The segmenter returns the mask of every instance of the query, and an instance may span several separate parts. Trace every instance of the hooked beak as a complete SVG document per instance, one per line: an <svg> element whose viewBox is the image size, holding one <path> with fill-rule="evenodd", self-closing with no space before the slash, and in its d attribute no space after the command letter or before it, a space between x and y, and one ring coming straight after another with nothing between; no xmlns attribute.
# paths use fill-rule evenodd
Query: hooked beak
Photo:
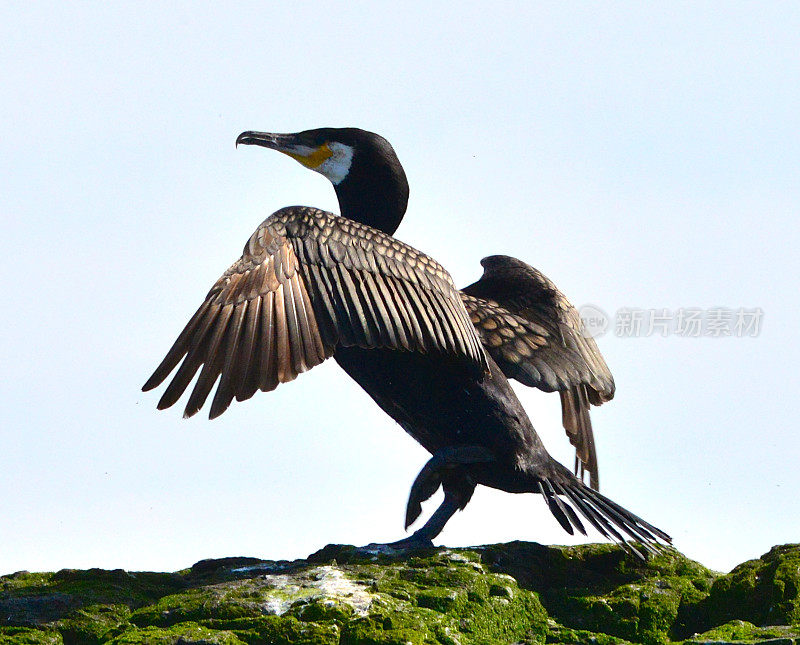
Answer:
<svg viewBox="0 0 800 645"><path fill-rule="evenodd" d="M247 145L256 145L276 150L285 153L294 152L297 146L296 135L292 134L280 134L252 131L247 131L240 134L236 140L236 147L240 144Z"/></svg>
<svg viewBox="0 0 800 645"><path fill-rule="evenodd" d="M250 131L240 133L236 140L236 145L242 144L247 145L256 145L276 150L293 158L308 168L321 172L320 167L333 153L327 143L314 147L301 143L298 134L280 134Z"/></svg>

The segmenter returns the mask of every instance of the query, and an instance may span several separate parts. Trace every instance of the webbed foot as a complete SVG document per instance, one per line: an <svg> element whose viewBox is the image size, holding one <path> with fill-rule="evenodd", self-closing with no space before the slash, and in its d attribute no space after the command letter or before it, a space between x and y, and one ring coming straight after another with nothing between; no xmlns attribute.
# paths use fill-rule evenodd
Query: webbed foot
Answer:
<svg viewBox="0 0 800 645"><path fill-rule="evenodd" d="M386 543L371 543L365 546L356 548L360 551L372 554L383 554L390 555L399 552L403 552L434 548L432 540L423 536L419 536L415 534L394 542Z"/></svg>
<svg viewBox="0 0 800 645"><path fill-rule="evenodd" d="M403 539L387 544L386 546L395 550L406 550L429 549L434 548L432 540L423 536L418 536L414 534Z"/></svg>

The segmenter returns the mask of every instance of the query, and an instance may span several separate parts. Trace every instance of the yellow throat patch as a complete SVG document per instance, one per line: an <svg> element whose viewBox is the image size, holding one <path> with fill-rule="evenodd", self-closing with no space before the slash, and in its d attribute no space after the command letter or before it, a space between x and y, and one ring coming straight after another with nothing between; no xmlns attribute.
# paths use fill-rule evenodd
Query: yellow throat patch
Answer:
<svg viewBox="0 0 800 645"><path fill-rule="evenodd" d="M321 145L310 153L306 155L299 154L287 151L285 154L290 156L305 166L311 169L317 169L322 163L333 155L333 153L326 143Z"/></svg>

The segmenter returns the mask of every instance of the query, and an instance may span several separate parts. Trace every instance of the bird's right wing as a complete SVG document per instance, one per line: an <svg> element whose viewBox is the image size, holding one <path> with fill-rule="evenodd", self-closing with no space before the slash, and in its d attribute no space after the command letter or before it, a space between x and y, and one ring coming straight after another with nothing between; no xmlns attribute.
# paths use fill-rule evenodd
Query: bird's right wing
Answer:
<svg viewBox="0 0 800 645"><path fill-rule="evenodd" d="M186 406L185 416L192 416L202 407L219 377L219 383L211 405L210 418L218 417L235 398L240 401L250 398L258 390L269 391L333 355L336 345L451 354L460 358L480 376L488 369L482 347L450 276L440 265L425 255L379 231L317 209L293 206L274 213L252 234L240 258L219 279L143 388L148 391L161 383L181 364L159 402L159 410L175 404L200 369L200 374Z"/></svg>
<svg viewBox="0 0 800 645"><path fill-rule="evenodd" d="M613 398L615 388L613 378L593 338L584 333L583 323L577 310L546 276L520 260L506 256L491 256L481 260L485 272L480 280L462 290L462 298L485 347L507 377L515 379L526 385L548 392L558 391L561 397L563 425L570 440L576 449L576 473L589 472L591 487L599 488L597 459L589 410L590 404L599 405Z"/></svg>

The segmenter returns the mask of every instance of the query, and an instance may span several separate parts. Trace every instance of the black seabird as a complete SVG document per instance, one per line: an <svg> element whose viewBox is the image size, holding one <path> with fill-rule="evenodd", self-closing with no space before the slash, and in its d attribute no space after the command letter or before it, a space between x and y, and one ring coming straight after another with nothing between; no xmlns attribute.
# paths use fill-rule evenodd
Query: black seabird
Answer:
<svg viewBox="0 0 800 645"><path fill-rule="evenodd" d="M392 237L407 210L408 188L405 174L390 143L378 135L355 128L323 128L288 135L246 131L235 142L278 150L328 178L334 185L342 216L307 206L281 208L263 222L248 240L241 257L218 280L143 389L154 389L178 367L158 404L159 410L175 404L199 369L200 374L185 407L185 417L199 411L219 378L209 417L222 415L232 401L249 399L257 390L269 391L331 357L397 422L433 455L413 482L406 513L406 528L418 518L422 503L443 486L444 500L425 525L395 546L429 546L454 513L468 504L477 483L513 493L540 493L564 530L585 532L580 515L606 537L628 546L627 537L653 551L670 536L597 492L597 464L588 409L614 397L614 381L593 340L584 336L578 313L548 279L527 264L504 255L483 258L483 278L460 292L439 263ZM590 474L589 487L548 454L506 378L561 394L565 429L576 447L578 470Z"/></svg>

